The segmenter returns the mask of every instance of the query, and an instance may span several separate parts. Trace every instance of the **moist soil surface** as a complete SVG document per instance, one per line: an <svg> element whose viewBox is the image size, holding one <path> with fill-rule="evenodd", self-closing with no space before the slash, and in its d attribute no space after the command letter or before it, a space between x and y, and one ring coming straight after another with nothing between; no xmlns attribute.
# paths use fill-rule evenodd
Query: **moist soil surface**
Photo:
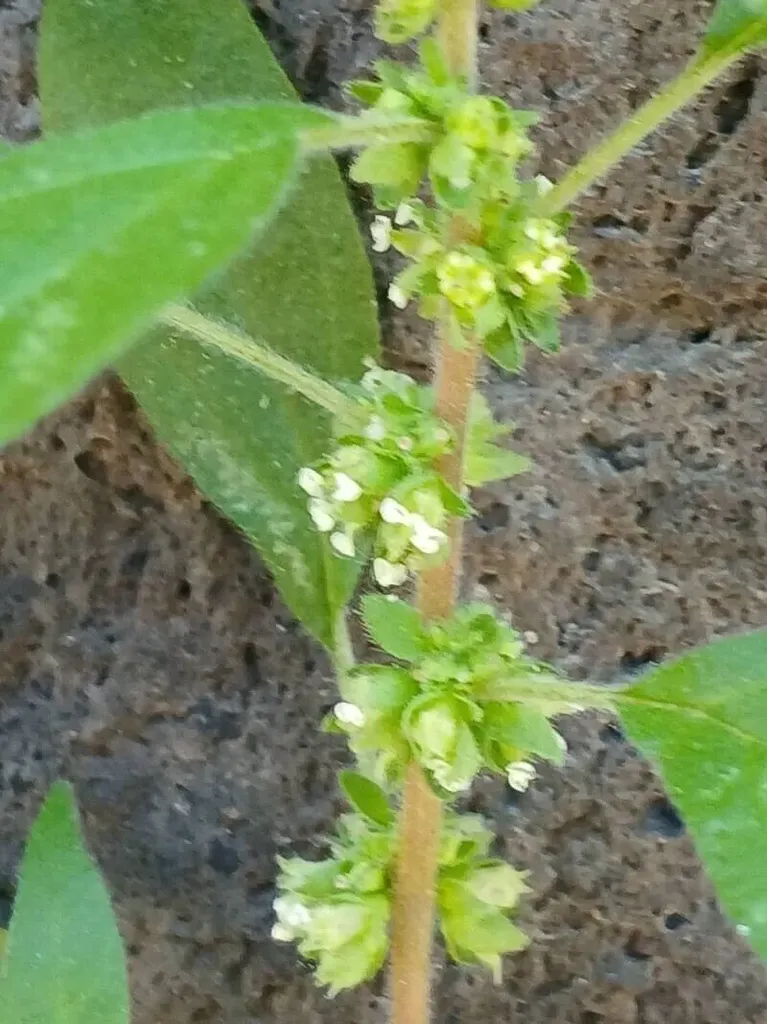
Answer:
<svg viewBox="0 0 767 1024"><path fill-rule="evenodd" d="M49 782L62 775L75 783L91 848L109 879L130 957L135 1024L383 1024L388 1009L383 981L328 1002L287 947L270 941L276 853L310 853L341 807L334 777L344 749L316 727L335 697L328 661L286 610L258 556L206 501L155 441L129 395L108 376L6 451L0 471L0 926L11 909L20 845ZM512 611L518 625L539 635L538 651L577 677L622 678L711 636L767 623L767 417L765 202L765 64L754 56L654 138L581 203L577 239L601 289L596 305L570 319L561 357L532 360L520 378L489 374L485 389L497 412L517 422L516 445L536 460L532 474L480 491L468 547L468 588ZM545 770L524 796L488 779L478 784L471 806L494 820L501 853L530 872L533 891L522 912L531 947L507 962L503 984L435 957L435 1021L441 1024L544 1024L766 1024L767 978L762 967L720 912L677 813L614 721L585 715L562 725L571 752L565 771ZM487 85L520 105L541 108L541 168L552 176L682 64L711 5L697 0L555 0L525 17L496 14L483 18L481 56ZM321 0L270 7L255 14L300 91L313 101L339 106L341 83L365 67L377 52L364 2ZM35 0L0 0L0 133L19 143L39 130L33 61L38 10ZM393 361L422 371L429 354L413 316L384 314Z"/></svg>

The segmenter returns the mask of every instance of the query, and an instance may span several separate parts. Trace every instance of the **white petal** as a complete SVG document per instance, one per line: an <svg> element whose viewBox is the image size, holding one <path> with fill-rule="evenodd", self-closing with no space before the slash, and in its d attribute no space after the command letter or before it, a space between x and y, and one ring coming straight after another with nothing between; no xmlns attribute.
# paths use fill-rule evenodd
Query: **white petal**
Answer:
<svg viewBox="0 0 767 1024"><path fill-rule="evenodd" d="M329 539L331 545L338 554L348 557L353 557L355 553L355 549L353 541L348 535L339 531L332 533Z"/></svg>
<svg viewBox="0 0 767 1024"><path fill-rule="evenodd" d="M371 236L373 240L373 250L381 253L385 252L390 248L391 242L391 222L389 218L381 215L375 217L370 229Z"/></svg>
<svg viewBox="0 0 767 1024"><path fill-rule="evenodd" d="M320 497L323 492L323 479L320 473L310 467L304 467L299 471L298 478L299 487L312 497Z"/></svg>
<svg viewBox="0 0 767 1024"><path fill-rule="evenodd" d="M563 268L565 264L565 260L564 257L557 255L552 255L545 258L542 263L542 269L549 273L559 273Z"/></svg>
<svg viewBox="0 0 767 1024"><path fill-rule="evenodd" d="M335 480L336 488L332 496L334 500L344 503L356 501L362 494L362 489L358 483L346 474L337 472L335 475Z"/></svg>
<svg viewBox="0 0 767 1024"><path fill-rule="evenodd" d="M550 191L553 187L553 183L545 176L541 174L536 176L535 181L539 193L543 194Z"/></svg>
<svg viewBox="0 0 767 1024"><path fill-rule="evenodd" d="M367 439L373 441L382 441L386 435L386 428L382 418L376 415L372 416L365 429L364 434Z"/></svg>
<svg viewBox="0 0 767 1024"><path fill-rule="evenodd" d="M334 715L339 722L346 725L359 728L363 726L365 722L365 716L363 711L355 704L348 702L338 702L334 708Z"/></svg>
<svg viewBox="0 0 767 1024"><path fill-rule="evenodd" d="M294 938L294 934L293 930L278 922L273 925L271 932L271 936L274 940L282 942L291 942Z"/></svg>
<svg viewBox="0 0 767 1024"><path fill-rule="evenodd" d="M375 578L379 585L386 588L401 585L407 578L407 568L401 564L392 563L382 558L375 558L373 564L373 571Z"/></svg>
<svg viewBox="0 0 767 1024"><path fill-rule="evenodd" d="M405 309L408 303L408 297L404 291L395 283L390 283L388 290L388 298L398 309Z"/></svg>
<svg viewBox="0 0 767 1024"><path fill-rule="evenodd" d="M414 210L407 202L401 202L394 215L394 223L398 226L404 226L410 223L414 220Z"/></svg>
<svg viewBox="0 0 767 1024"><path fill-rule="evenodd" d="M330 532L333 528L335 521L333 516L330 511L329 504L321 499L311 499L308 506L309 513L318 531L323 533Z"/></svg>
<svg viewBox="0 0 767 1024"><path fill-rule="evenodd" d="M531 763L523 761L509 763L506 770L508 785L513 789L519 792L524 792L536 776L536 772L535 768Z"/></svg>
<svg viewBox="0 0 767 1024"><path fill-rule="evenodd" d="M412 439L406 436L402 436L397 439L397 447L401 450L406 452L411 451L413 447L413 443Z"/></svg>
<svg viewBox="0 0 767 1024"><path fill-rule="evenodd" d="M388 497L383 499L380 505L379 510L380 517L387 523L399 525L406 525L410 523L410 514L406 508L394 499Z"/></svg>

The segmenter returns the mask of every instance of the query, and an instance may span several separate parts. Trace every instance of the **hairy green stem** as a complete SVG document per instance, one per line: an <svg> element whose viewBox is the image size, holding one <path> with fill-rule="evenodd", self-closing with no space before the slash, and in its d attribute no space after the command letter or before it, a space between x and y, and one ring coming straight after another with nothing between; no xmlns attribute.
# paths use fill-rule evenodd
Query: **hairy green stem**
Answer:
<svg viewBox="0 0 767 1024"><path fill-rule="evenodd" d="M435 127L430 122L416 118L367 114L359 117L339 117L326 126L307 130L301 136L302 149L306 152L315 152L330 149L354 148L389 143L412 142L431 142L435 136Z"/></svg>
<svg viewBox="0 0 767 1024"><path fill-rule="evenodd" d="M344 393L329 383L256 341L249 336L231 327L202 315L190 307L181 305L172 305L161 313L161 321L167 326L190 336L203 343L243 362L318 405L336 417L348 414L354 403Z"/></svg>
<svg viewBox="0 0 767 1024"><path fill-rule="evenodd" d="M347 619L346 609L344 608L337 613L333 631L333 659L338 676L342 677L354 667L356 662Z"/></svg>
<svg viewBox="0 0 767 1024"><path fill-rule="evenodd" d="M702 60L696 59L662 91L648 101L613 133L586 154L582 160L568 172L557 185L542 197L537 211L544 216L551 215L564 209L663 122L691 100L740 56L729 51L718 53Z"/></svg>
<svg viewBox="0 0 767 1024"><path fill-rule="evenodd" d="M399 825L398 853L394 885L391 934L391 976L392 1024L428 1024L430 1017L431 960L436 910L438 859L443 815L442 803L434 794L417 762L412 762L407 766ZM452 428L456 439L454 451L440 461L439 469L448 484L461 494L470 402L474 391L480 358L480 347L473 343L462 349L452 347L446 322L441 325L436 373L435 414ZM452 73L465 78L470 89L476 84L477 0L442 0L437 23L437 35ZM418 583L418 607L426 621L450 617L458 597L462 562L463 520L453 516L447 528L450 554L447 562L421 572ZM451 234L461 234L461 222L451 225Z"/></svg>

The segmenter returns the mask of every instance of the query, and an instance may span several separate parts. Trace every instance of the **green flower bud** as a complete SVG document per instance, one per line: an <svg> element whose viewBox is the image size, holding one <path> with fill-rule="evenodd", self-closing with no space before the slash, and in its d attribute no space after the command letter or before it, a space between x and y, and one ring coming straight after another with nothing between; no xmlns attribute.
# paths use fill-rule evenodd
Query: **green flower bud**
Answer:
<svg viewBox="0 0 767 1024"><path fill-rule="evenodd" d="M451 111L446 120L447 130L465 144L474 149L492 149L498 141L498 114L495 101L489 97L479 96L471 96L464 100L457 109Z"/></svg>
<svg viewBox="0 0 767 1024"><path fill-rule="evenodd" d="M482 760L471 730L462 712L461 704L447 697L426 697L414 702L408 710L404 722L406 734L414 750L414 755L439 788L450 793L462 792L469 788L474 777L481 766Z"/></svg>
<svg viewBox="0 0 767 1024"><path fill-rule="evenodd" d="M437 270L437 276L441 293L458 309L475 310L484 304L494 294L496 286L492 270L484 263L467 253L457 250L449 252Z"/></svg>
<svg viewBox="0 0 767 1024"><path fill-rule="evenodd" d="M438 0L380 0L375 17L375 34L385 42L393 44L404 43L427 30L435 15Z"/></svg>
<svg viewBox="0 0 767 1024"><path fill-rule="evenodd" d="M446 879L440 882L438 889L438 903L441 929L448 951L454 960L465 963L480 963L490 967L496 981L500 981L501 954L522 950L528 943L527 937L499 910L479 899L472 893L464 881L455 879Z"/></svg>
<svg viewBox="0 0 767 1024"><path fill-rule="evenodd" d="M497 861L474 871L466 880L466 885L470 892L483 902L495 907L508 909L517 905L521 895L529 889L524 883L525 873L517 871L505 862Z"/></svg>
<svg viewBox="0 0 767 1024"><path fill-rule="evenodd" d="M338 902L317 906L311 910L311 921L299 946L301 953L316 962L316 974L318 982L329 987L331 996L342 990L353 987L374 976L381 969L388 948L387 927L390 911L388 898L382 895L370 895L346 901L340 896Z"/></svg>

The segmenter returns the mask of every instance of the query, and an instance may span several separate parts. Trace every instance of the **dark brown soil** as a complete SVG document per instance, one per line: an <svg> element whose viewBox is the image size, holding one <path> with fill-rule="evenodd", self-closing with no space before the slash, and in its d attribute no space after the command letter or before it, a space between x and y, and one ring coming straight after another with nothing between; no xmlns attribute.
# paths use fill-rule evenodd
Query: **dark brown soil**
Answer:
<svg viewBox="0 0 767 1024"><path fill-rule="evenodd" d="M382 983L329 1003L286 949L269 940L275 852L307 851L340 808L334 778L343 748L316 728L334 693L326 659L285 610L257 556L212 510L151 438L137 410L114 381L103 382L49 420L0 462L0 916L10 908L20 845L48 783L60 774L75 781L90 843L113 890L131 960L136 1024L319 1024L384 1024L387 1006ZM519 422L518 445L536 459L532 475L481 492L469 552L470 581L540 635L540 651L578 676L616 677L718 633L767 622L767 371L765 333L764 74L754 57L584 202L580 241L605 293L587 320L572 320L561 359L532 361L523 378L490 377L487 391L497 410ZM473 804L495 820L505 856L531 870L535 893L523 910L533 946L507 964L505 983L497 989L483 973L439 964L438 1024L737 1024L767 1024L765 971L721 916L675 811L613 722L585 716L564 725L572 756L565 772L547 771L522 798L492 780L480 783ZM543 107L544 165L551 173L679 65L709 4L690 0L551 0L532 16L487 18L482 53L488 83L522 103ZM374 51L367 10L326 0L260 17L299 87L315 101L338 103L338 83L366 65ZM19 141L34 134L34 0L0 0L0 132ZM407 315L390 325L393 350L407 364L423 363L424 348Z"/></svg>

